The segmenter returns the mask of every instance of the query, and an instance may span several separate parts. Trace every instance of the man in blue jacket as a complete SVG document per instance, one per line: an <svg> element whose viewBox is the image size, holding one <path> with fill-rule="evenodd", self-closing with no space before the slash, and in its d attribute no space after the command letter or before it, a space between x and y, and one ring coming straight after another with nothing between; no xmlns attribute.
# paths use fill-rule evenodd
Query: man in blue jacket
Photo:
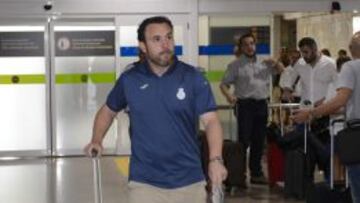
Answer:
<svg viewBox="0 0 360 203"><path fill-rule="evenodd" d="M222 154L222 143L223 139L222 130L216 111L216 105L208 81L193 67L178 60L174 55L173 25L167 17L156 16L143 20L138 29L138 38L140 49L145 55L146 59L123 73L108 96L106 103L98 112L95 119L93 134L91 141L84 150L89 154L93 149L102 152L102 141L108 129L117 113L127 107L129 108L131 147L132 154L130 164L129 189L129 203L165 203L172 202L176 203L191 202L206 203L206 197L204 175L202 169L196 131L198 119L203 123L208 141L209 149L209 176L213 185L220 185L226 177L227 172L223 165Z"/></svg>

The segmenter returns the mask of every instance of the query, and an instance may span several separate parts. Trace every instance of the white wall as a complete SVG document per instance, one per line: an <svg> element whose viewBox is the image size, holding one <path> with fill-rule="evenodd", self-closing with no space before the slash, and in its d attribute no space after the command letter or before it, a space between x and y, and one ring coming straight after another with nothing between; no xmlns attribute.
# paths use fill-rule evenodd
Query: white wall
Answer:
<svg viewBox="0 0 360 203"><path fill-rule="evenodd" d="M357 33L356 32L360 31L360 16L358 15L357 15L353 17L352 26L353 24L353 31L352 29L353 33Z"/></svg>
<svg viewBox="0 0 360 203"><path fill-rule="evenodd" d="M329 49L333 59L337 59L337 53L339 49L345 49L347 50L350 39L353 33L352 24L352 13L341 13L337 14L321 14L313 16L308 16L297 19L297 39L299 40L304 37L312 37L316 40L319 50L325 48Z"/></svg>
<svg viewBox="0 0 360 203"><path fill-rule="evenodd" d="M209 35L209 16L205 15L201 16L199 16L198 23L198 32L199 46L205 46L209 45L210 36ZM205 69L207 72L209 69L209 57L207 56L199 55L198 60L199 63L199 67L201 67Z"/></svg>
<svg viewBox="0 0 360 203"><path fill-rule="evenodd" d="M209 23L209 27L229 27L250 26L270 26L271 24L271 16L269 15L264 15L262 16L242 16L234 17L236 16L231 17L219 16L210 17ZM227 64L231 62L234 58L234 56L230 55L228 56L211 56L209 60L209 69L212 70L225 70Z"/></svg>
<svg viewBox="0 0 360 203"><path fill-rule="evenodd" d="M20 0L6 1L2 0L0 3L0 11L1 15L12 16L10 15L25 14L42 14L51 13L74 14L103 14L126 13L147 13L151 12L156 13L183 13L190 12L195 1L191 0L52 0L53 4L53 8L49 13L44 11L43 6L48 0Z"/></svg>

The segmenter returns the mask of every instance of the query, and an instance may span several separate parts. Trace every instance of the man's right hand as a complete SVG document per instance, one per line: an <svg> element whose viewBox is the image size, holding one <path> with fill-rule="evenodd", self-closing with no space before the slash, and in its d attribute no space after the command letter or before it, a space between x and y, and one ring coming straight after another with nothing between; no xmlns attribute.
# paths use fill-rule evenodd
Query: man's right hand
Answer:
<svg viewBox="0 0 360 203"><path fill-rule="evenodd" d="M290 102L294 101L294 98L291 91L292 90L284 89L281 98L282 96L282 100L284 100Z"/></svg>
<svg viewBox="0 0 360 203"><path fill-rule="evenodd" d="M97 153L96 156L100 156L102 154L103 148L101 144L96 142L91 142L85 146L84 151L85 154L90 157L93 157L93 151L94 149Z"/></svg>
<svg viewBox="0 0 360 203"><path fill-rule="evenodd" d="M226 98L229 104L234 105L236 104L237 98L233 95L228 95Z"/></svg>

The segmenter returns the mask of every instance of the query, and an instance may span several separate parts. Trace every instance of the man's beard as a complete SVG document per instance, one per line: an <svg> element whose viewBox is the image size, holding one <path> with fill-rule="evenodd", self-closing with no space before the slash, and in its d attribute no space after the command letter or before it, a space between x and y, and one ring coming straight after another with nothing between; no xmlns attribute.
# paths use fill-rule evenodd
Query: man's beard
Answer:
<svg viewBox="0 0 360 203"><path fill-rule="evenodd" d="M159 57L149 57L149 60L154 64L160 67L165 68L171 65L171 64L173 60L173 52L171 51L164 51L159 54ZM162 60L160 56L164 54L169 54L171 55L169 60Z"/></svg>
<svg viewBox="0 0 360 203"><path fill-rule="evenodd" d="M312 63L316 60L316 56L314 57L308 58L304 58L305 62L308 64Z"/></svg>
<svg viewBox="0 0 360 203"><path fill-rule="evenodd" d="M255 56L255 52L251 53L253 54L248 54L244 52L244 55L249 58L254 58Z"/></svg>

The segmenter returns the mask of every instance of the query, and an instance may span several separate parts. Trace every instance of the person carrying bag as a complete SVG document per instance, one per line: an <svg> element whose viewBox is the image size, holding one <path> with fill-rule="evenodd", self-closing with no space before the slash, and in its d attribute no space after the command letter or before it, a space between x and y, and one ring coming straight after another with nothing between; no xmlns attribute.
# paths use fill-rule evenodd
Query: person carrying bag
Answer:
<svg viewBox="0 0 360 203"><path fill-rule="evenodd" d="M360 163L360 146L359 148L360 140L360 119L354 119L346 122L346 127L337 134L336 139L337 152L339 155L341 162L346 165L350 165Z"/></svg>

